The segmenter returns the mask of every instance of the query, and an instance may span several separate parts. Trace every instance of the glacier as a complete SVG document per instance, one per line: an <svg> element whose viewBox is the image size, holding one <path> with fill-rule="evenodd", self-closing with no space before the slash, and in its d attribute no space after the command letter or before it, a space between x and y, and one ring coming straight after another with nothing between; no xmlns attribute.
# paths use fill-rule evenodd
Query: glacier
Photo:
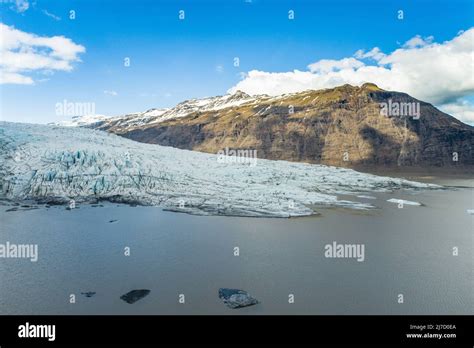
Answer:
<svg viewBox="0 0 474 348"><path fill-rule="evenodd" d="M340 207L365 210L375 208L372 204L337 198L340 195L356 196L364 193L387 192L403 189L413 190L438 189L442 186L362 173L349 169L320 165L259 159L255 166L246 163L218 161L218 155L197 152L150 144L139 143L107 132L85 128L0 122L0 192L4 198L13 201L33 200L39 202L57 202L66 204L70 201L88 203L100 200L158 206L169 210L194 214L260 217L285 217L316 215L318 207Z"/></svg>

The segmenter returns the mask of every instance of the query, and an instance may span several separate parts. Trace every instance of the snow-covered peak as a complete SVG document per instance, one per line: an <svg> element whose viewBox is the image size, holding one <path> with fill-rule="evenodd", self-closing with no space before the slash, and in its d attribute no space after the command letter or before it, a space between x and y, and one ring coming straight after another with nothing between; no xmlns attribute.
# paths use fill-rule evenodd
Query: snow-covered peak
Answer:
<svg viewBox="0 0 474 348"><path fill-rule="evenodd" d="M195 112L214 111L237 106L248 103L253 102L254 98L244 92L238 91L232 94L227 94L223 96L210 97L199 99L195 99L187 100L181 103L180 103L163 115L165 119L185 116L191 113Z"/></svg>
<svg viewBox="0 0 474 348"><path fill-rule="evenodd" d="M92 125L110 119L110 116L102 115L97 115L95 114L93 115L74 116L70 118L72 119L66 120L64 120L57 122L51 124L56 125L66 127L83 127Z"/></svg>
<svg viewBox="0 0 474 348"><path fill-rule="evenodd" d="M160 109L156 108L153 108L141 113L141 116L150 117L157 117L162 115L168 111L170 109L163 109L165 108Z"/></svg>
<svg viewBox="0 0 474 348"><path fill-rule="evenodd" d="M121 116L117 116L109 119L109 122L111 122L116 126L120 128L127 129L135 127L139 127L147 124L159 118L170 109L160 109L154 108L143 112L134 113Z"/></svg>
<svg viewBox="0 0 474 348"><path fill-rule="evenodd" d="M222 96L210 97L199 99L193 99L184 101L169 109L161 108L154 108L141 112L131 113L119 116L109 117L103 115L74 117L71 120L54 123L54 125L72 127L88 127L92 125L96 125L102 128L108 128L113 127L119 131L125 131L151 124L155 124L172 119L185 117L196 112L202 112L215 111L238 106L248 103L254 103L257 99L241 91L236 92Z"/></svg>
<svg viewBox="0 0 474 348"><path fill-rule="evenodd" d="M136 128L152 124L156 124L167 120L185 117L196 112L202 112L215 111L238 106L248 103L255 102L255 98L241 91L238 91L232 94L228 94L221 96L187 100L178 104L174 107L169 109L150 109L144 112L130 114L109 118L106 123L101 124L102 128L107 128L114 127L118 132L127 131Z"/></svg>

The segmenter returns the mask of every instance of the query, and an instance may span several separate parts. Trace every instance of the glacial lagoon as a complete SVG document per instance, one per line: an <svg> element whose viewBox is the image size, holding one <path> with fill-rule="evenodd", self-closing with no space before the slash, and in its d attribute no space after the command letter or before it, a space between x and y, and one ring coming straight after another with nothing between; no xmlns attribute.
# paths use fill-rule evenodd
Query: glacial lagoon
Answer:
<svg viewBox="0 0 474 348"><path fill-rule="evenodd" d="M190 215L162 210L158 207L129 206L106 203L99 205L79 205L68 211L65 206L13 207L9 205L0 206L0 243L38 244L38 260L7 258L0 259L0 314L473 314L473 216L466 210L474 208L473 189L465 186L466 182L448 181L458 188L428 191L400 191L393 193L377 193L357 199L361 202L369 202L378 208L370 211L356 211L342 208L318 209L320 216L293 218L256 218ZM232 309L222 303L218 293L221 287L247 290L259 303L249 307ZM324 254L325 246L334 242L364 245L364 260L360 262L353 258L327 258ZM151 289L146 297L130 304L119 298L133 289ZM422 206L399 205L386 201L392 198L420 202ZM398 302L399 294L403 294L403 303ZM72 293L76 303L70 303Z"/></svg>

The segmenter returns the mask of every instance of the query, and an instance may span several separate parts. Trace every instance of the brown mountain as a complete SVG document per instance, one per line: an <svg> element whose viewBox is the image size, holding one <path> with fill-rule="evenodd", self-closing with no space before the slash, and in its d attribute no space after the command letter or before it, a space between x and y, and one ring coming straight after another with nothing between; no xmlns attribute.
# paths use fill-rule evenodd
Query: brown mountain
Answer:
<svg viewBox="0 0 474 348"><path fill-rule="evenodd" d="M144 113L115 118L95 124L94 128L106 130L137 141L213 153L223 149L256 149L259 158L317 163L349 167L394 167L398 166L421 167L461 167L474 165L473 147L474 143L474 128L437 109L429 103L423 102L403 93L382 90L375 85L367 83L359 87L345 85L331 89L313 90L273 97L264 95L252 97L242 92L224 96L183 102L172 109L161 111L156 115L148 117Z"/></svg>

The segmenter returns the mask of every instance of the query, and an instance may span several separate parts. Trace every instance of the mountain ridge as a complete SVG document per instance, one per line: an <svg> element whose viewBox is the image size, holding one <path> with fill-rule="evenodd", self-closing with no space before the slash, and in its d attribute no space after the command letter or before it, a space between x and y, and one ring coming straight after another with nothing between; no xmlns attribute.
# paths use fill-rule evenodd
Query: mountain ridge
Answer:
<svg viewBox="0 0 474 348"><path fill-rule="evenodd" d="M137 141L211 153L216 153L224 148L241 149L256 149L258 158L275 159L351 167L389 166L400 167L456 167L473 165L474 128L437 109L432 105L412 97L405 93L384 90L372 83L365 83L359 87L346 84L341 86L319 90L312 90L275 96L261 95L251 96L240 91L223 96L185 101L157 116L151 117L141 123L133 122L135 116L113 118L92 124L91 128L108 131ZM382 115L381 109L383 104L399 106L399 111L405 106L413 106L412 110L418 110L418 115Z"/></svg>

